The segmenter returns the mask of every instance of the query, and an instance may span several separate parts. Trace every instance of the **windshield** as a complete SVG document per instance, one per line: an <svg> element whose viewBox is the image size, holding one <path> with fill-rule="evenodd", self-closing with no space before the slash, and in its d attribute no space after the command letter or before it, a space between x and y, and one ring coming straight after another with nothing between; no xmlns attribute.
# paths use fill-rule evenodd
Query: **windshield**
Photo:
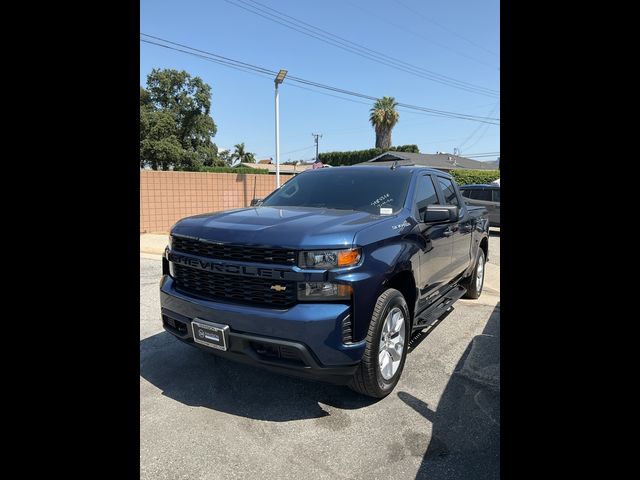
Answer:
<svg viewBox="0 0 640 480"><path fill-rule="evenodd" d="M262 202L262 206L287 206L314 207L347 210L357 210L377 214L393 214L403 207L411 176L411 171L400 169L392 170L382 167L367 169L351 167L336 167L309 171L301 174L290 180Z"/></svg>

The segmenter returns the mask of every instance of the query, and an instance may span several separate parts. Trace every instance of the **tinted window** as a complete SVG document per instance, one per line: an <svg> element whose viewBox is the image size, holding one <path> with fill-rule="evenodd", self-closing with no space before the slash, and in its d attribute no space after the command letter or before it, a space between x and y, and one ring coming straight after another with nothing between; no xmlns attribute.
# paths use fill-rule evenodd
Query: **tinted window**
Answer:
<svg viewBox="0 0 640 480"><path fill-rule="evenodd" d="M415 197L419 218L422 218L422 214L428 205L438 203L436 191L430 175L423 175L418 178L416 189L416 193Z"/></svg>
<svg viewBox="0 0 640 480"><path fill-rule="evenodd" d="M458 198L457 197L452 181L446 178L438 177L438 180L440 184L443 194L445 198L445 204L459 206Z"/></svg>
<svg viewBox="0 0 640 480"><path fill-rule="evenodd" d="M487 201L492 201L492 198L491 189L479 188L474 190L472 195L470 198L478 200Z"/></svg>
<svg viewBox="0 0 640 480"><path fill-rule="evenodd" d="M412 173L409 169L398 169L393 171L388 168L378 167L367 169L352 167L335 167L310 171L301 174L288 181L281 188L265 199L262 206L293 206L365 211L376 214L381 214L381 208L390 208L394 213L403 207Z"/></svg>
<svg viewBox="0 0 640 480"><path fill-rule="evenodd" d="M474 198L472 197L473 193L473 189L468 188L460 187L460 192L463 197L470 198Z"/></svg>
<svg viewBox="0 0 640 480"><path fill-rule="evenodd" d="M493 189L492 191L493 197L493 201L498 202L500 202L500 190L499 188L497 189Z"/></svg>

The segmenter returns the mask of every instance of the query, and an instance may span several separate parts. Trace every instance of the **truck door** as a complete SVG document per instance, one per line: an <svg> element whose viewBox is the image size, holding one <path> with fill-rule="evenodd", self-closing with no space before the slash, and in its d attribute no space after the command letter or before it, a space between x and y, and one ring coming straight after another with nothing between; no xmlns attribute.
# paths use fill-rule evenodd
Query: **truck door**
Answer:
<svg viewBox="0 0 640 480"><path fill-rule="evenodd" d="M430 174L423 174L418 178L414 203L414 215L418 223L417 228L421 249L418 254L419 260L419 300L418 305L419 309L429 304L431 299L436 299L438 290L446 284L449 279L451 269L452 247L452 237L445 233L448 227L447 225L428 225L423 222L423 218L427 205L440 203L436 191L433 178Z"/></svg>
<svg viewBox="0 0 640 480"><path fill-rule="evenodd" d="M458 194L451 179L439 176L437 177L444 203L450 205L455 205L459 207L459 216L457 222L447 224L447 229L442 233L450 236L452 243L452 252L451 267L447 281L453 280L457 276L466 270L471 261L471 244L473 225L465 203Z"/></svg>

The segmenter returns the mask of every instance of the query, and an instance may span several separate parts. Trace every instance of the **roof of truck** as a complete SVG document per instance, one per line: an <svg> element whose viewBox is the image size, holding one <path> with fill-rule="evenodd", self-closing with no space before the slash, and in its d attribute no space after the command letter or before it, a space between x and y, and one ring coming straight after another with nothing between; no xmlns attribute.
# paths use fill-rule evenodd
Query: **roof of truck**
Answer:
<svg viewBox="0 0 640 480"><path fill-rule="evenodd" d="M394 170L390 169L394 162L387 164L378 164L374 163L370 164L357 164L349 166L337 167L331 170L336 171L341 171L342 168L373 170L380 170L387 169L391 172L400 170L413 172L416 171L426 171L430 173L436 173L447 177L451 177L451 175L444 171L419 165L409 164L402 164L399 162Z"/></svg>

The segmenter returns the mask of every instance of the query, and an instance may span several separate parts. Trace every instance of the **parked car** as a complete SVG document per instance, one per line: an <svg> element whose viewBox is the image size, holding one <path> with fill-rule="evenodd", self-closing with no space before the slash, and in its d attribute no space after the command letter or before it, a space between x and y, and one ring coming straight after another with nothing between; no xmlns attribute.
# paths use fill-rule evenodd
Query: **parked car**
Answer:
<svg viewBox="0 0 640 480"><path fill-rule="evenodd" d="M460 191L464 198L466 203L470 205L486 207L491 227L500 227L500 184L473 184L460 186Z"/></svg>
<svg viewBox="0 0 640 480"><path fill-rule="evenodd" d="M365 395L381 398L391 393L401 376L412 334L435 324L459 297L476 299L482 293L485 263L488 257L488 220L485 208L468 206L463 200L452 176L441 171L417 166L351 166L306 171L296 176L252 207L189 217L178 222L170 231L170 242L163 257L160 296L163 327L185 343L228 358L264 367L273 371L344 384Z"/></svg>

